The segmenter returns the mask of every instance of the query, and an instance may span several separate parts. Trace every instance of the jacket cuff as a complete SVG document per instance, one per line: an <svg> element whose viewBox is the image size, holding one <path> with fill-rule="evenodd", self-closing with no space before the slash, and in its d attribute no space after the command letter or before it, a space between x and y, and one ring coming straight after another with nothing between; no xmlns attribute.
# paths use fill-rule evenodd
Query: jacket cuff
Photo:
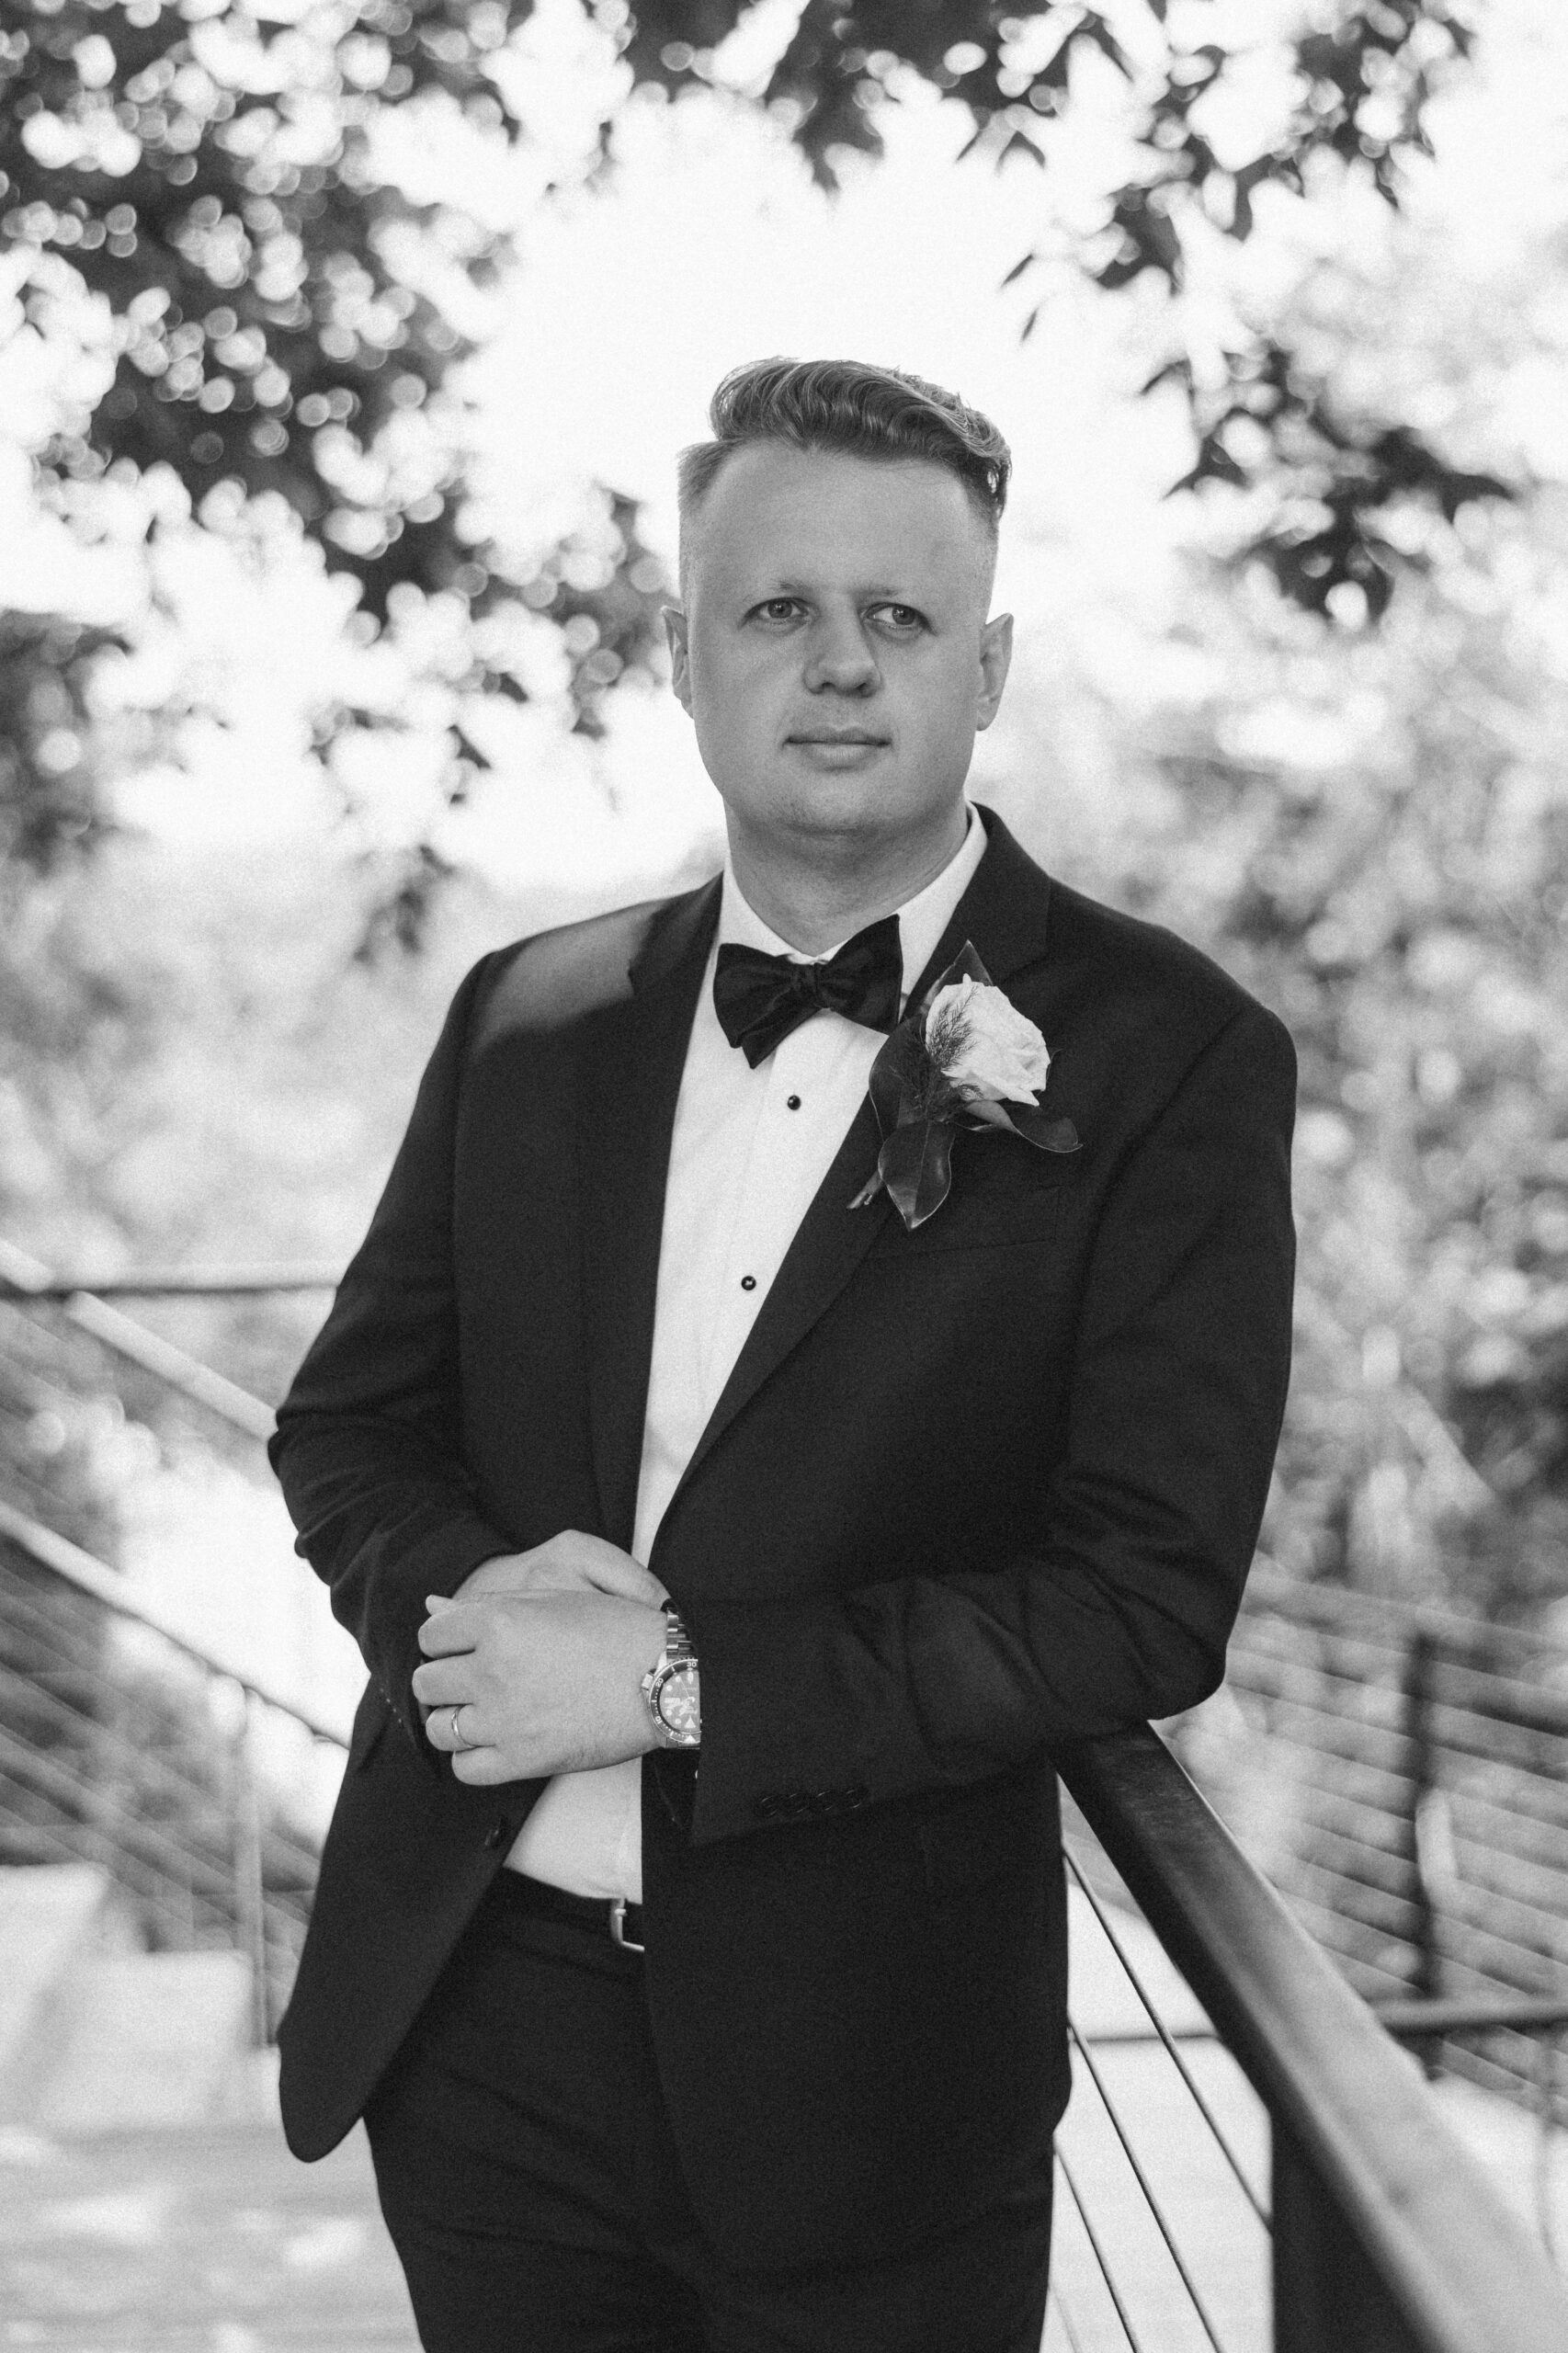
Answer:
<svg viewBox="0 0 1568 2353"><path fill-rule="evenodd" d="M516 1550L516 1546L475 1514L449 1522L374 1573L368 1612L369 1634L365 1645L373 1677L400 1724L422 1754L438 1762L425 1738L422 1711L412 1690L412 1675L423 1660L417 1635L428 1613L426 1597L435 1593L450 1597L482 1562Z"/></svg>
<svg viewBox="0 0 1568 2353"><path fill-rule="evenodd" d="M811 1820L832 1818L944 1779L919 1733L907 1697L891 1675L866 1677L864 1654L853 1639L853 1598L824 1597L761 1605L708 1601L686 1614L701 1676L702 1736L689 1834L697 1844ZM846 1652L860 1669L851 1691L844 1675ZM811 1706L798 1705L791 1694L812 1693Z"/></svg>

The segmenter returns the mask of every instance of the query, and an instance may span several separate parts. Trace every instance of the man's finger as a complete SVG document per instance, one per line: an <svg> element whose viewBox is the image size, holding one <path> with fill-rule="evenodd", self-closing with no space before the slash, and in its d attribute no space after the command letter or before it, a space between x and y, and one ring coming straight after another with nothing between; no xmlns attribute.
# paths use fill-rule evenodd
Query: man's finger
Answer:
<svg viewBox="0 0 1568 2353"><path fill-rule="evenodd" d="M420 1648L426 1657L445 1656L462 1652L471 1652L476 1647L480 1622L477 1610L460 1604L455 1605L429 1617L420 1626L417 1637Z"/></svg>
<svg viewBox="0 0 1568 2353"><path fill-rule="evenodd" d="M472 1786L497 1786L516 1778L504 1762L499 1749L493 1746L482 1746L459 1750L450 1756L454 1777Z"/></svg>
<svg viewBox="0 0 1568 2353"><path fill-rule="evenodd" d="M473 1671L464 1654L456 1658L429 1661L415 1670L411 1679L411 1687L416 1699L423 1704L434 1708L471 1702L473 1697Z"/></svg>
<svg viewBox="0 0 1568 2353"><path fill-rule="evenodd" d="M642 1563L606 1540L577 1530L566 1530L537 1551L541 1565L570 1570L595 1590L656 1607L664 1598L665 1587Z"/></svg>
<svg viewBox="0 0 1568 2353"><path fill-rule="evenodd" d="M665 1599L666 1587L648 1569L628 1556L616 1554L610 1562L589 1570L588 1581L597 1590L636 1602L656 1607Z"/></svg>
<svg viewBox="0 0 1568 2353"><path fill-rule="evenodd" d="M449 1754L460 1754L488 1745L489 1736L484 1729L483 1712L472 1699L443 1702L430 1710L424 1725L425 1736L432 1746Z"/></svg>

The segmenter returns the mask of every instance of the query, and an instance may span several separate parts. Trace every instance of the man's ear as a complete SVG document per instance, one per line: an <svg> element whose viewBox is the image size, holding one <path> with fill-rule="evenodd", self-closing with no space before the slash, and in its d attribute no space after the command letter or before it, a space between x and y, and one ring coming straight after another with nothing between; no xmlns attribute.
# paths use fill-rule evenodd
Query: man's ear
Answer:
<svg viewBox="0 0 1568 2353"><path fill-rule="evenodd" d="M980 686L976 706L976 726L980 731L989 727L997 713L1012 658L1014 624L1012 615L1004 613L989 620L983 628L980 649Z"/></svg>
<svg viewBox="0 0 1568 2353"><path fill-rule="evenodd" d="M688 717L691 713L691 697L687 615L679 607L666 606L662 609L672 665L672 688Z"/></svg>

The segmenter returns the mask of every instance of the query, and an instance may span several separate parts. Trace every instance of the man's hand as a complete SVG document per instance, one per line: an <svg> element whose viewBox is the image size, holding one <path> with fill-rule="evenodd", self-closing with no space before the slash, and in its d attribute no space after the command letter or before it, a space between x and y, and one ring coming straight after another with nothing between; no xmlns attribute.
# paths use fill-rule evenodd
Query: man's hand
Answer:
<svg viewBox="0 0 1568 2353"><path fill-rule="evenodd" d="M426 1659L412 1678L415 1696L426 1710L426 1734L435 1747L452 1755L454 1775L467 1783L485 1786L621 1761L656 1745L639 1688L642 1677L656 1661L664 1645L663 1588L642 1565L604 1540L570 1529L528 1552L492 1558L472 1573L454 1597L434 1597L418 1641Z"/></svg>
<svg viewBox="0 0 1568 2353"><path fill-rule="evenodd" d="M488 1594L531 1598L547 1592L597 1592L658 1607L665 1597L663 1586L642 1563L605 1540L569 1529L531 1551L491 1557L472 1572L451 1598L464 1603ZM450 1606L437 1596L440 1606Z"/></svg>

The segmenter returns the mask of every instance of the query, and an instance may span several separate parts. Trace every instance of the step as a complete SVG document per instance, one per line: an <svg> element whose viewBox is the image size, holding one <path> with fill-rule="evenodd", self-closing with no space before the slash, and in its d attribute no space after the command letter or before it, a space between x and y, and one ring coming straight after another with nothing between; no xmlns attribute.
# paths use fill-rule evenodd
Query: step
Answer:
<svg viewBox="0 0 1568 2353"><path fill-rule="evenodd" d="M25 2353L418 2353L400 2268L380 2217L368 2151L361 2130L319 2165L303 2165L289 2155L276 2123L64 2136L12 2129L0 2136L0 2349Z"/></svg>
<svg viewBox="0 0 1568 2353"><path fill-rule="evenodd" d="M233 2083L247 2056L252 2014L251 1970L244 1955L222 1951L108 1955L90 1959L78 1971L54 2065L40 2086L29 2120L43 2131L72 2132L199 2125L230 2112Z"/></svg>
<svg viewBox="0 0 1568 2353"><path fill-rule="evenodd" d="M30 2113L63 2035L76 1991L74 1983L97 1942L106 1916L111 1884L106 1872L88 1863L0 1867L0 2123L25 2120Z"/></svg>

